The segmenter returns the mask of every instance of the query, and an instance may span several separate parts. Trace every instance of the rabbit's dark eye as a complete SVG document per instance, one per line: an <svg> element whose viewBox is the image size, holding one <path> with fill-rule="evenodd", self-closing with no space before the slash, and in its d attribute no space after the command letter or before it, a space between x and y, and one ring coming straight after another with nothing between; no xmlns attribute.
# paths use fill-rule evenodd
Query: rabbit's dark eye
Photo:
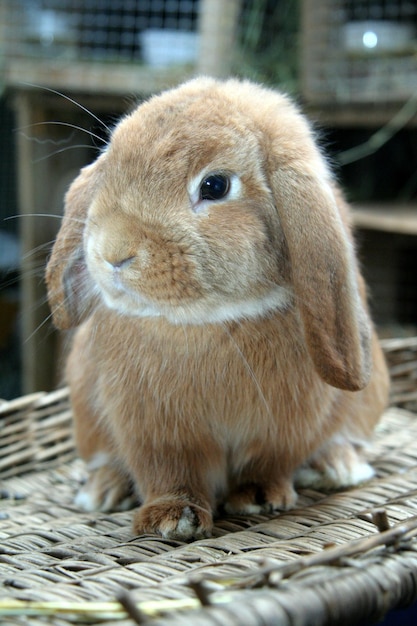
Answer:
<svg viewBox="0 0 417 626"><path fill-rule="evenodd" d="M211 174L204 178L200 187L200 200L208 200L214 201L223 199L228 194L230 187L230 179L227 175L221 174Z"/></svg>

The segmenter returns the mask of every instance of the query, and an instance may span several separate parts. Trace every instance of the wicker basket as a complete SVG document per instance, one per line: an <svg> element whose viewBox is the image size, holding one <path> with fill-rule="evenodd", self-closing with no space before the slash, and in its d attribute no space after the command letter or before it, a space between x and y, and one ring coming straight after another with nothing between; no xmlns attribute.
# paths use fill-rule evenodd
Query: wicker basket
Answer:
<svg viewBox="0 0 417 626"><path fill-rule="evenodd" d="M412 338L398 339L386 339L382 341L383 346L390 369L391 379L391 405L398 406L417 412L417 337Z"/></svg>
<svg viewBox="0 0 417 626"><path fill-rule="evenodd" d="M362 486L334 493L302 490L297 510L276 516L227 517L217 520L212 538L187 544L149 535L136 537L131 534L131 513L81 513L71 502L85 469L75 453L71 433L71 415L66 388L50 394L36 394L0 404L0 582L0 623L5 624L52 624L59 626L76 623L179 625L296 625L356 624L361 620L376 621L392 608L410 603L417 597L417 416L408 409L417 407L417 338L383 342L393 379L392 400L397 406L389 408L377 429L370 455L377 477Z"/></svg>

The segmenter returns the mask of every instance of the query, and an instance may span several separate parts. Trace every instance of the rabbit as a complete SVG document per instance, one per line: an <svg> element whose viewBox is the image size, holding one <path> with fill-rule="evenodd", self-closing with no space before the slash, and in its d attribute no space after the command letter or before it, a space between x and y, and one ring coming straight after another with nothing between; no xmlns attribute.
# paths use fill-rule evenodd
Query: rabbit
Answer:
<svg viewBox="0 0 417 626"><path fill-rule="evenodd" d="M221 512L239 515L281 512L295 507L299 486L346 487L371 479L373 470L365 458L366 445L387 403L390 378L368 309L366 289L355 253L349 209L307 118L289 96L247 80L198 77L147 99L115 126L107 146L95 161L83 169L67 191L65 213L45 273L54 324L61 329L77 328L66 370L74 416L76 444L91 474L75 500L84 510L112 510L139 502L134 514L133 533L158 533L165 538L188 541L211 536L214 516Z"/></svg>

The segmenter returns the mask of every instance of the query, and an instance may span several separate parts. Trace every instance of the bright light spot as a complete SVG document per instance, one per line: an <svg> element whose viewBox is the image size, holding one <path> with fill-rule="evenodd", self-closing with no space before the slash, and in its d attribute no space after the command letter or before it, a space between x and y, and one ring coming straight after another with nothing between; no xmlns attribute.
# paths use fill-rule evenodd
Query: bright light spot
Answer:
<svg viewBox="0 0 417 626"><path fill-rule="evenodd" d="M363 34L363 38L362 38L364 46L367 48L375 48L378 42L378 38L376 33L372 31L367 31Z"/></svg>

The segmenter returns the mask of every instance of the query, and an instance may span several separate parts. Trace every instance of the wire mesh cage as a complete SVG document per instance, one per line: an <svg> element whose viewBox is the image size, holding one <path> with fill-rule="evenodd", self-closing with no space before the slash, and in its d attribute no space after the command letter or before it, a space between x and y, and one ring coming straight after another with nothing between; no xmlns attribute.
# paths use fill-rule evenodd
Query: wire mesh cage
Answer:
<svg viewBox="0 0 417 626"><path fill-rule="evenodd" d="M412 97L417 88L417 4L409 0L314 0L305 0L303 6L303 89L306 99L316 104L347 103L371 103L400 102Z"/></svg>
<svg viewBox="0 0 417 626"><path fill-rule="evenodd" d="M5 45L8 55L14 57L43 58L51 56L65 60L90 60L132 62L144 61L153 64L168 64L194 61L197 53L197 38L196 29L198 0L140 0L86 0L18 0L5 2ZM156 51L151 47L156 45Z"/></svg>
<svg viewBox="0 0 417 626"><path fill-rule="evenodd" d="M290 0L284 3L271 0L229 0L226 4L217 0L78 0L4 0L0 7L0 48L6 62L38 64L44 62L53 63L56 67L79 63L86 65L96 63L142 65L155 69L177 65L193 67L210 73L225 74L224 67L239 75L248 75L277 84L283 82L292 86L297 60L298 0ZM212 65L206 63L208 56L215 60ZM202 29L206 37L202 41Z"/></svg>

